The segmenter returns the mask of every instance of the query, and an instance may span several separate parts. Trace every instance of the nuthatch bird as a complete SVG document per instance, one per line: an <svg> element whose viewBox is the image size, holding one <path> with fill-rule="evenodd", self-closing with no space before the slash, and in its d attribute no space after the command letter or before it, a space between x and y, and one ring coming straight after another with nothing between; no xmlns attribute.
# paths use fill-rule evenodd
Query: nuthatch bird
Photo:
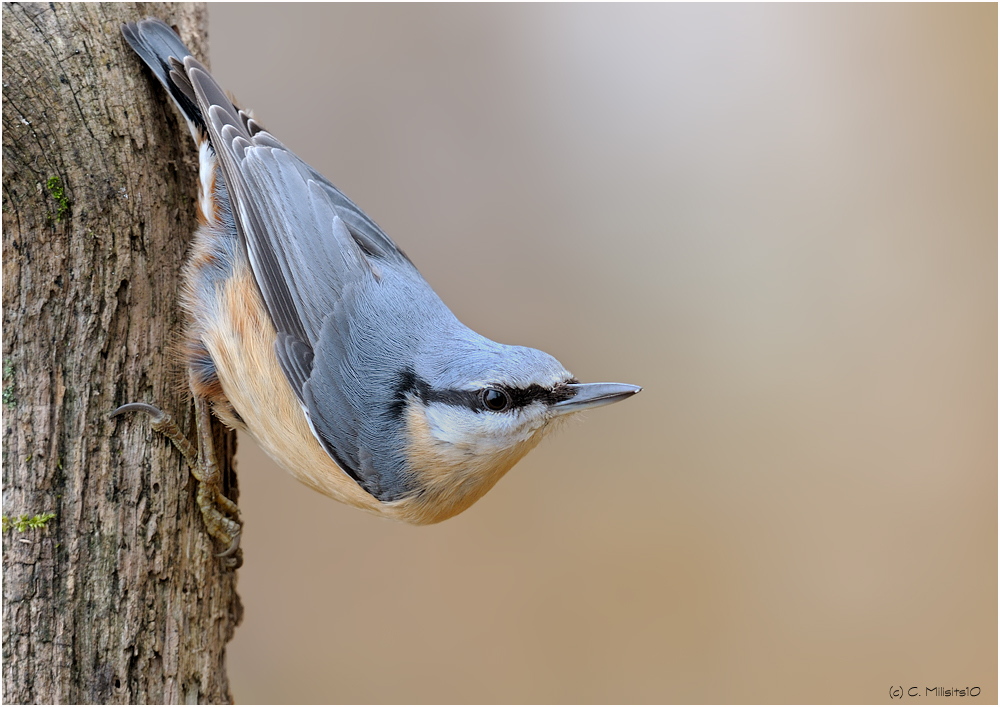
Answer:
<svg viewBox="0 0 1000 707"><path fill-rule="evenodd" d="M123 36L177 103L197 143L200 164L199 225L183 276L182 304L187 316L185 363L196 406L200 442L196 451L166 414L149 405L134 402L115 412L142 411L152 414L154 428L170 436L187 458L200 485L198 499L210 533L235 551L240 535L235 506L221 494L210 445L208 407L228 426L249 432L275 461L307 486L340 501L381 515L417 524L437 523L463 511L481 497L560 420L572 413L629 398L641 388L619 383L580 384L555 358L535 349L494 343L461 324L426 282L404 252L351 200L236 106L170 28L158 19L122 25Z"/></svg>

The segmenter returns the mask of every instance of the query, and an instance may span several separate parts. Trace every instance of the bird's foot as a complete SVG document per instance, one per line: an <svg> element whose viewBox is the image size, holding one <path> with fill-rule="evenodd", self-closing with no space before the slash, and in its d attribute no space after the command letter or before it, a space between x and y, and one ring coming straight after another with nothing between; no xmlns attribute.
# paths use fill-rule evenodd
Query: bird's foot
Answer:
<svg viewBox="0 0 1000 707"><path fill-rule="evenodd" d="M215 457L211 434L211 419L207 401L203 398L195 397L198 444L197 449L182 432L171 415L151 405L144 403L131 403L121 406L111 413L112 417L129 412L143 412L151 416L151 429L166 436L183 455L194 477L199 483L197 493L197 502L209 535L225 545L226 549L217 555L228 569L234 570L242 566L242 552L239 547L242 527L239 521L239 510L236 504L222 493L222 480Z"/></svg>

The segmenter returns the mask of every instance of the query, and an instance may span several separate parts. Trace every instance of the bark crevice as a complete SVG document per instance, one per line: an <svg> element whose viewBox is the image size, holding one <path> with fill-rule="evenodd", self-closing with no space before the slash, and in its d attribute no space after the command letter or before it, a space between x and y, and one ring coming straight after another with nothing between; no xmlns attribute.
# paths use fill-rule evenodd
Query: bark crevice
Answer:
<svg viewBox="0 0 1000 707"><path fill-rule="evenodd" d="M172 412L190 434L193 411L171 350L182 318L176 302L180 270L195 223L197 159L191 142L156 81L123 42L120 23L156 15L175 27L196 56L207 57L207 11L203 4L3 4L3 513L7 521L3 536L3 700L9 703L231 702L224 651L242 615L234 575L222 568L195 503L196 487L181 456L138 415L108 418L117 405L134 401L151 402ZM234 469L235 435L219 426L214 437L231 499L237 495ZM55 517L27 527L48 512Z"/></svg>

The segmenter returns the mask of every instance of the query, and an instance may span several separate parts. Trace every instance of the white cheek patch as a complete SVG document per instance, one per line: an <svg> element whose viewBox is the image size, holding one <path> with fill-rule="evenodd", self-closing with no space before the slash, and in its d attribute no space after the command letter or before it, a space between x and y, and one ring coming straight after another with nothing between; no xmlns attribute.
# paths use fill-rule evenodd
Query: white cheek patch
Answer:
<svg viewBox="0 0 1000 707"><path fill-rule="evenodd" d="M486 454L528 441L544 422L540 405L531 405L515 413L476 412L467 408L439 403L431 403L425 408L426 418L432 434L437 441L478 454Z"/></svg>

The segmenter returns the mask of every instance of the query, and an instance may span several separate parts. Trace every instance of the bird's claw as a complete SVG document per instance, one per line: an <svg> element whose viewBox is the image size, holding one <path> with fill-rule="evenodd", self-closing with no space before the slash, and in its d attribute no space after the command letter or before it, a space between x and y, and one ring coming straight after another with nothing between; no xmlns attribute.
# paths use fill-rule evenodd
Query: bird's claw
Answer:
<svg viewBox="0 0 1000 707"><path fill-rule="evenodd" d="M216 557L222 558L229 557L235 554L239 549L241 534L239 532L232 540L228 548L222 552L216 554Z"/></svg>

